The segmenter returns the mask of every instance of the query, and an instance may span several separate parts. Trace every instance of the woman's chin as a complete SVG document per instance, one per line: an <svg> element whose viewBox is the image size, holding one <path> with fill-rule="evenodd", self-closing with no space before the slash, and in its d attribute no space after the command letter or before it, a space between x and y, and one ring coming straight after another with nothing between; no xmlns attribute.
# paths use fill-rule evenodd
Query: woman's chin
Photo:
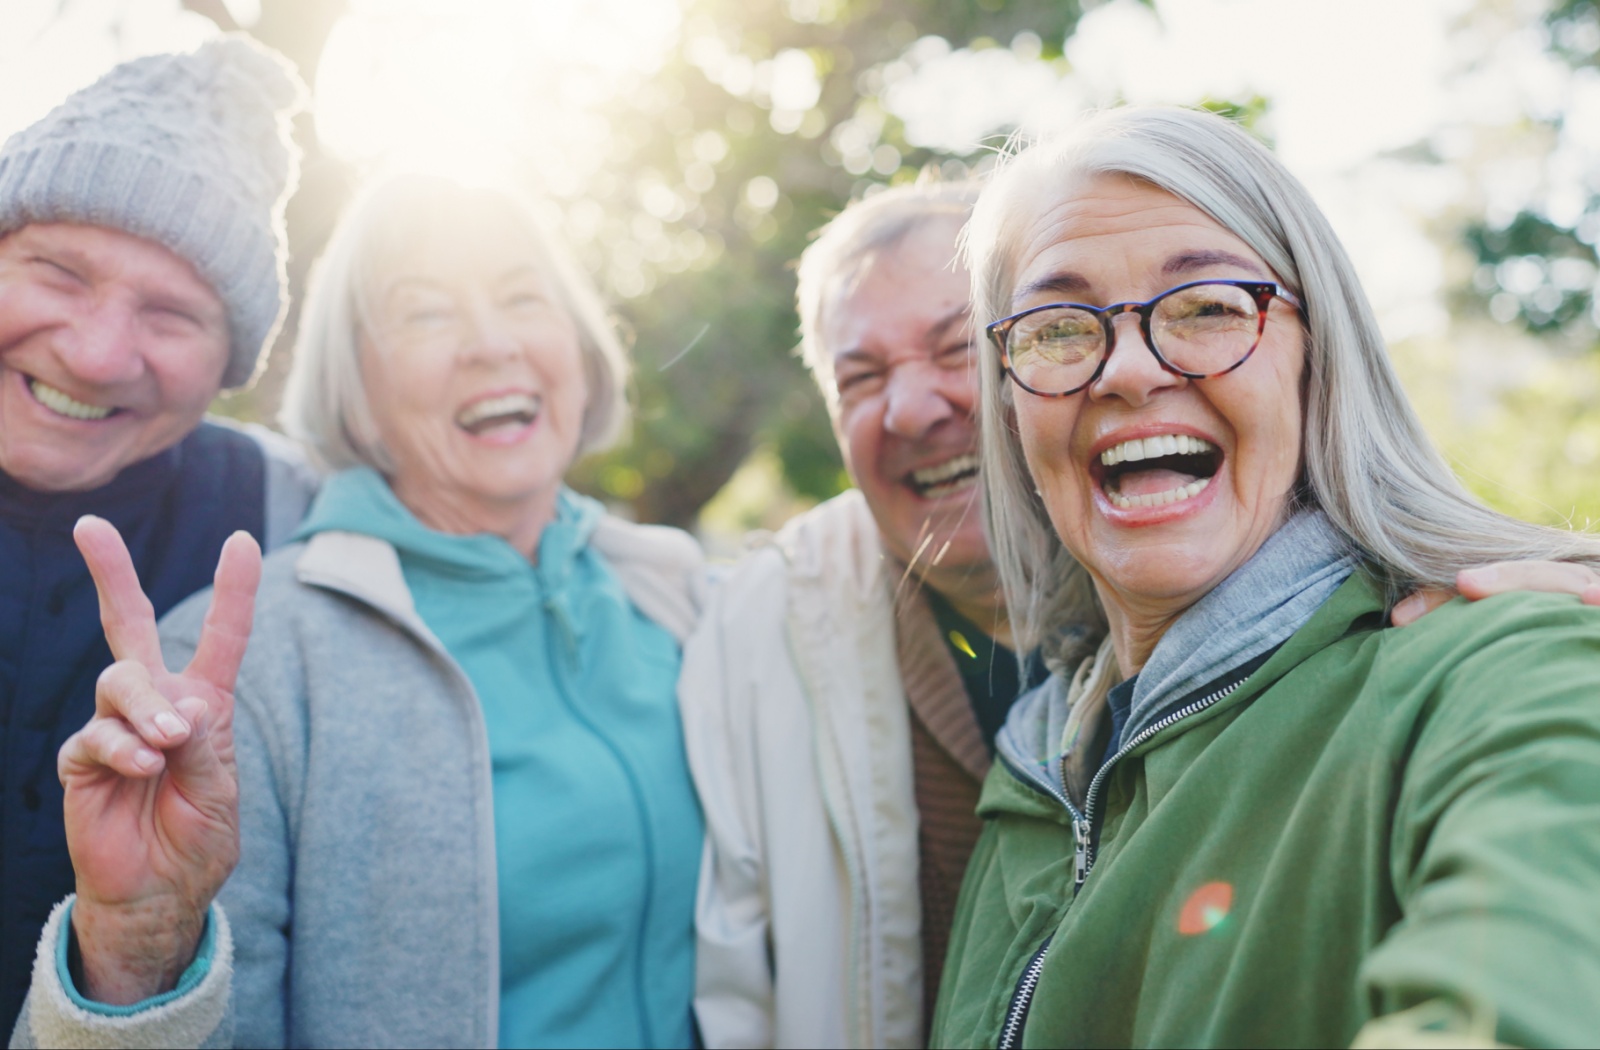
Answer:
<svg viewBox="0 0 1600 1050"><path fill-rule="evenodd" d="M1078 557L1100 584L1103 598L1122 603L1187 606L1228 575L1236 552L1229 540L1236 517L1225 512L1232 496L1219 475L1192 496L1153 506L1127 506L1097 485L1093 490L1092 525L1081 537L1086 548Z"/></svg>
<svg viewBox="0 0 1600 1050"><path fill-rule="evenodd" d="M1201 540L1174 539L1170 542L1100 552L1100 560L1089 567L1099 597L1114 621L1168 624L1222 582L1237 565Z"/></svg>

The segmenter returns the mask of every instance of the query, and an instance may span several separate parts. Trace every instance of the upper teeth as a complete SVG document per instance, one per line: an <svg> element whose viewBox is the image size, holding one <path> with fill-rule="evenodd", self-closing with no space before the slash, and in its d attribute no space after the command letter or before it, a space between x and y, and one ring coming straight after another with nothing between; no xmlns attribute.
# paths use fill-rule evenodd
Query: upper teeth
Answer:
<svg viewBox="0 0 1600 1050"><path fill-rule="evenodd" d="M1169 455L1206 453L1215 450L1216 446L1205 440L1185 435L1161 435L1140 439L1134 439L1117 444L1103 451L1100 456L1101 463L1108 466L1125 461L1135 461Z"/></svg>
<svg viewBox="0 0 1600 1050"><path fill-rule="evenodd" d="M29 386L35 398L48 408L61 415L80 420L97 420L106 418L115 410L110 407L95 406L77 400L64 392L33 378Z"/></svg>
<svg viewBox="0 0 1600 1050"><path fill-rule="evenodd" d="M979 464L976 454L969 453L956 456L939 464L912 471L911 476L915 483L922 486L932 486L940 484L967 472L977 471Z"/></svg>
<svg viewBox="0 0 1600 1050"><path fill-rule="evenodd" d="M470 405L457 414L457 422L463 426L470 426L481 421L495 417L520 413L532 416L538 413L540 406L540 399L535 396L523 393L514 393L481 400Z"/></svg>

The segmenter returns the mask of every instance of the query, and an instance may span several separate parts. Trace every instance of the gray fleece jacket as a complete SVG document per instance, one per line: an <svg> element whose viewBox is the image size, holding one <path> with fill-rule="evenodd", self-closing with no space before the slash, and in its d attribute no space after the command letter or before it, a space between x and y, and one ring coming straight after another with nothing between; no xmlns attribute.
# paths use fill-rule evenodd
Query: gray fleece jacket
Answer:
<svg viewBox="0 0 1600 1050"><path fill-rule="evenodd" d="M393 547L370 537L330 531L284 549L266 561L253 636L236 685L235 735L240 780L242 855L213 912L220 925L212 970L198 986L167 1004L126 1018L90 1014L71 1003L57 975L59 913L42 938L28 1001L13 1037L13 1046L496 1046L499 979L498 913L489 749L478 701L467 678L416 614ZM676 530L629 524L607 517L591 538L639 610L683 641L694 625L701 604L702 560L695 542ZM175 609L161 624L167 663L180 666L192 656L207 606L202 594Z"/></svg>

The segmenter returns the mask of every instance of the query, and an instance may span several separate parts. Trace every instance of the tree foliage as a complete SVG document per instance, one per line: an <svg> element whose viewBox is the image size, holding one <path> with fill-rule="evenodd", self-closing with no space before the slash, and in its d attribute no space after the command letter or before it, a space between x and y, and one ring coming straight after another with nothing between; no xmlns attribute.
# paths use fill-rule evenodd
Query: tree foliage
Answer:
<svg viewBox="0 0 1600 1050"><path fill-rule="evenodd" d="M630 108L613 114L617 153L584 193L613 216L626 216L633 243L589 244L588 260L616 291L628 292L621 308L634 330L639 414L630 444L579 469L578 482L614 500L631 501L641 519L688 525L758 442L773 447L792 487L820 499L840 490L843 475L821 400L793 352L797 337L793 265L813 230L874 183L907 179L928 163L962 174L983 155L977 143L964 157L940 155L907 140L904 128L884 104L885 91L907 70L902 56L921 39L938 36L955 48L1003 47L1021 33L1034 34L1042 60L1057 60L1081 13L1074 0L983 0L959 4L906 0L686 0L680 44Z"/></svg>
<svg viewBox="0 0 1600 1050"><path fill-rule="evenodd" d="M885 97L912 70L907 56L914 51L1000 48L1021 40L1030 58L1064 67L1063 48L1082 14L1076 0L682 0L681 32L660 66L608 113L610 146L582 185L552 192L564 231L614 304L633 345L637 412L631 438L623 447L580 464L570 478L578 487L632 508L640 520L688 525L758 444L772 449L788 483L801 494L820 499L838 492L846 481L821 400L795 355L794 263L814 230L871 186L909 179L930 164L957 178L984 161L992 141L953 155L911 142ZM307 154L302 186L289 211L292 289L297 306L307 271L356 181L356 172L323 150L308 118L297 129ZM272 0L251 31L311 73L346 0ZM295 332L292 314L261 384L223 407L244 418L267 418L275 409ZM186 0L187 7L233 29L226 8L217 0ZM1012 129L996 127L994 142Z"/></svg>
<svg viewBox="0 0 1600 1050"><path fill-rule="evenodd" d="M688 526L756 446L768 448L789 486L805 497L827 498L847 483L821 399L795 355L794 264L813 232L852 199L879 185L910 179L930 165L955 178L982 167L1010 126L988 127L986 139L946 153L913 139L892 105L892 93L930 57L953 50L1005 50L1065 73L1064 49L1083 12L1079 0L682 0L679 34L660 65L609 110L606 157L588 158L581 186L541 186L556 200L565 232L617 307L634 344L636 414L632 437L623 447L579 465L571 481L613 503L630 504L639 519ZM350 169L319 148L312 120L299 127L308 152L303 186L290 208L293 289L298 303L308 261L316 256L355 179ZM345 0L272 0L252 31L311 72ZM293 334L292 317L264 382L234 406L241 415L265 417L276 404ZM1203 103L1259 132L1270 110L1266 98ZM220 0L187 0L189 6L225 23ZM544 147L558 153L569 144L554 140Z"/></svg>
<svg viewBox="0 0 1600 1050"><path fill-rule="evenodd" d="M1583 188L1586 198L1580 212L1555 215L1538 203L1529 204L1503 222L1476 220L1465 225L1461 236L1478 264L1469 293L1460 303L1486 307L1497 321L1518 323L1535 335L1586 345L1594 345L1597 326L1596 280L1600 275L1600 176L1591 175ZM1553 0L1541 19L1546 51L1576 71L1600 69L1600 5L1593 0ZM1539 122L1558 137L1566 117L1559 113Z"/></svg>

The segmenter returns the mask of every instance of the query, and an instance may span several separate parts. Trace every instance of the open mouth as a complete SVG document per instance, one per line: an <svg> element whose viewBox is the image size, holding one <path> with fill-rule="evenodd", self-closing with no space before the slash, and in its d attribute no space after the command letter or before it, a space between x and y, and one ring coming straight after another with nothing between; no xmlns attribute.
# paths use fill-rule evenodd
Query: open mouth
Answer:
<svg viewBox="0 0 1600 1050"><path fill-rule="evenodd" d="M39 403L55 414L79 421L96 421L108 418L118 410L114 408L93 405L77 400L66 393L29 376L26 380L30 392Z"/></svg>
<svg viewBox="0 0 1600 1050"><path fill-rule="evenodd" d="M977 478L979 462L975 453L963 453L937 464L910 471L906 482L922 498L935 499L950 495L970 487Z"/></svg>
<svg viewBox="0 0 1600 1050"><path fill-rule="evenodd" d="M534 394L515 393L478 400L462 409L455 418L456 424L474 436L483 436L502 429L523 427L532 423L539 415L543 400Z"/></svg>
<svg viewBox="0 0 1600 1050"><path fill-rule="evenodd" d="M1093 469L1104 492L1113 505L1121 509L1162 506L1193 498L1204 490L1221 467L1223 457L1220 449L1206 440L1190 436L1169 434L1125 441L1104 450Z"/></svg>

